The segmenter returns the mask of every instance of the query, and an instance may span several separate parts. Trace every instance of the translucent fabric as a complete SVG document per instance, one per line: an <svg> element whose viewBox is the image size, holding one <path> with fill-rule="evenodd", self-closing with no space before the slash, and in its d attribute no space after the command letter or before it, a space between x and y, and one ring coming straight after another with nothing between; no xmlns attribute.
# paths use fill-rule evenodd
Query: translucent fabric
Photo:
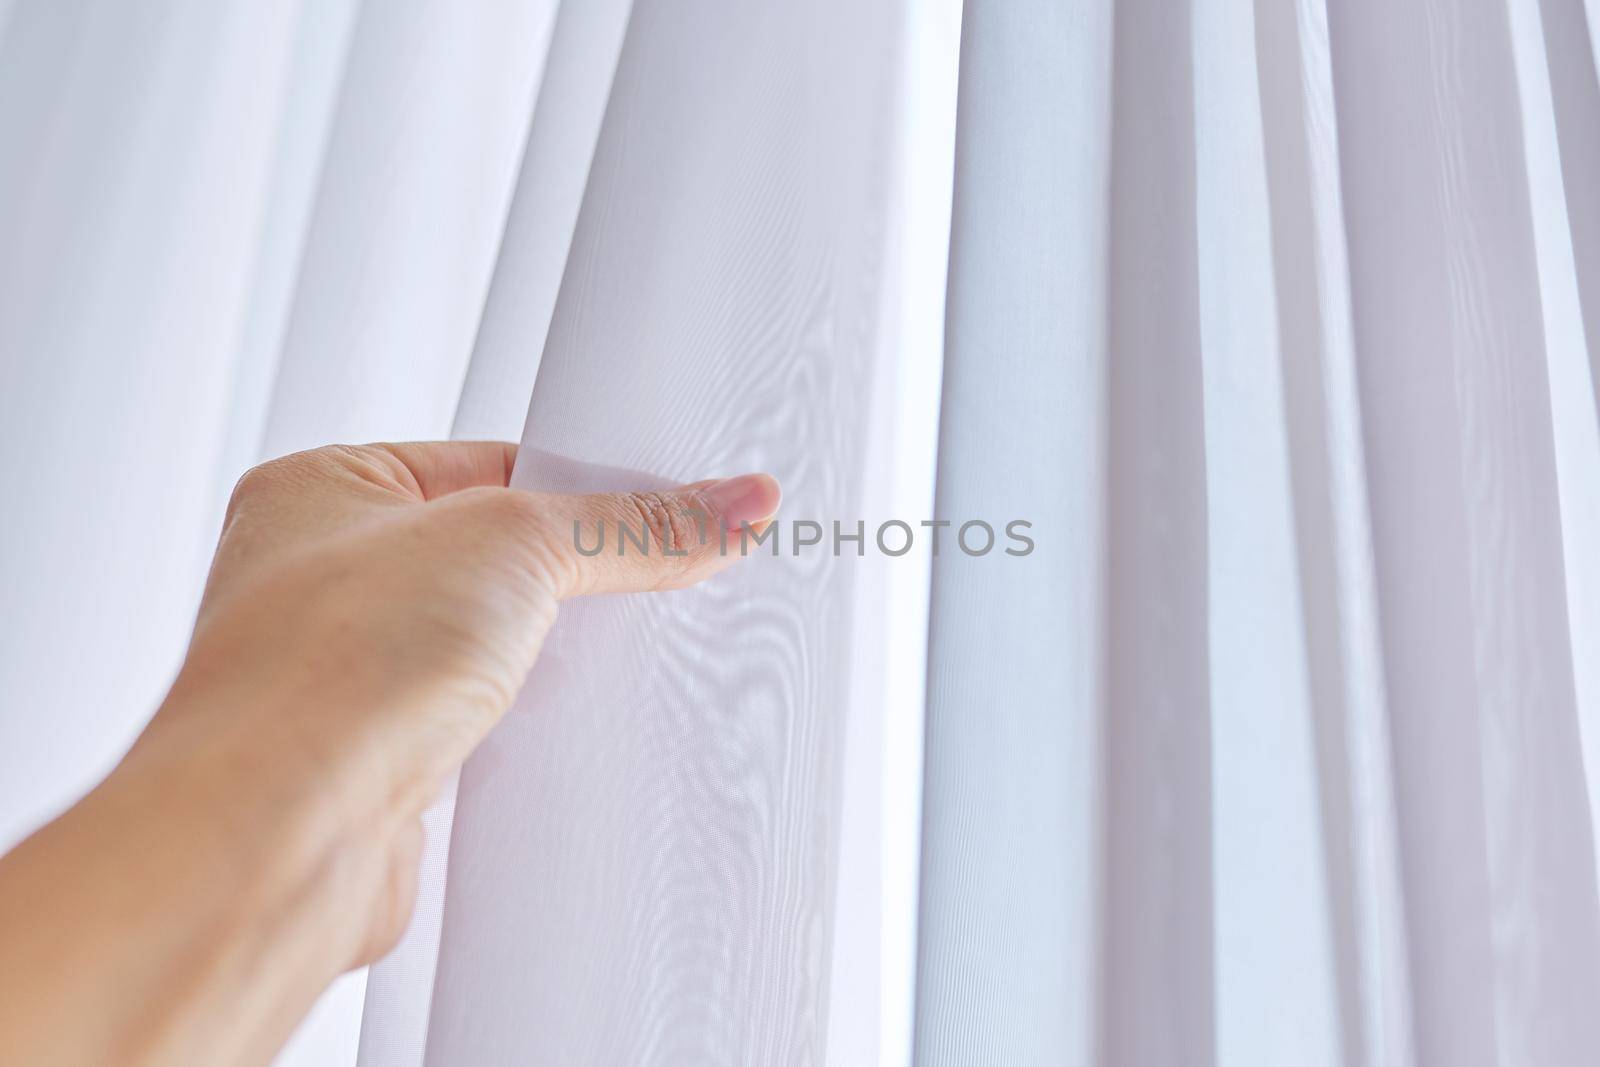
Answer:
<svg viewBox="0 0 1600 1067"><path fill-rule="evenodd" d="M516 706L429 814L417 916L394 954L334 986L280 1057L281 1065L640 1064L1564 1065L1600 1061L1600 877L1600 99L1593 0L937 0L583 0L225 3L0 0L0 479L11 505L0 523L0 847L14 842L105 773L156 705L179 660L229 486L251 462L333 440L521 437L516 485L578 492L770 469L785 485L784 517L822 524L819 548L760 556L693 591L569 604ZM1031 522L1032 554L933 552L921 520ZM873 537L889 518L916 530L914 550L892 557Z"/></svg>

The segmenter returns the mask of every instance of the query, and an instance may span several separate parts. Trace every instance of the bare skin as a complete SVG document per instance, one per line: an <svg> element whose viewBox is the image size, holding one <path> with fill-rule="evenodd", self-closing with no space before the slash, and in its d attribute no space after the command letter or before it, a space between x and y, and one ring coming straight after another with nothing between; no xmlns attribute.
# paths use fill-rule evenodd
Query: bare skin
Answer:
<svg viewBox="0 0 1600 1067"><path fill-rule="evenodd" d="M698 484L668 493L561 496L506 489L514 448L497 442L326 447L253 468L234 492L185 663L162 706L120 766L82 801L0 860L0 1061L32 1064L262 1064L270 1059L323 988L339 973L379 957L400 937L412 908L422 809L511 704L566 597L679 588L705 579L741 557L697 536L703 512L709 529L760 526L778 507L778 485L764 474ZM574 520L593 536L595 522L650 526L657 551L584 557L573 549Z"/></svg>

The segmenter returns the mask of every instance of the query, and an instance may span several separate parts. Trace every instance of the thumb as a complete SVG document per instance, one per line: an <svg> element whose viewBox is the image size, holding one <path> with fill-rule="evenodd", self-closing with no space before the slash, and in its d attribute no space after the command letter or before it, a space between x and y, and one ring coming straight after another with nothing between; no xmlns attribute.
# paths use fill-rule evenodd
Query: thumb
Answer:
<svg viewBox="0 0 1600 1067"><path fill-rule="evenodd" d="M692 585L732 564L746 553L748 532L762 533L778 507L781 495L777 481L767 474L748 474L722 480L698 483L671 490L610 493L575 496L544 494L542 502L558 541L549 548L565 565L555 569L569 578L559 596L672 589Z"/></svg>

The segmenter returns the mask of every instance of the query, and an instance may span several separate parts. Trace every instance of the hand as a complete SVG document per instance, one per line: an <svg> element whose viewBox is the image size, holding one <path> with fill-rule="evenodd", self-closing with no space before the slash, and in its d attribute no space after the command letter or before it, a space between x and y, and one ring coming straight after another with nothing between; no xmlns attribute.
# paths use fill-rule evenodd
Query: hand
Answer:
<svg viewBox="0 0 1600 1067"><path fill-rule="evenodd" d="M85 800L0 862L0 1049L26 1063L265 1063L329 979L382 954L402 933L412 908L422 809L510 705L566 596L677 588L700 581L741 557L737 547L723 553L719 530L761 525L778 507L778 486L765 474L701 483L670 492L563 496L506 489L515 447L497 442L326 447L253 468L234 492L187 657L168 698L119 768ZM650 528L652 551L585 556L574 550L575 521L591 544L596 524Z"/></svg>

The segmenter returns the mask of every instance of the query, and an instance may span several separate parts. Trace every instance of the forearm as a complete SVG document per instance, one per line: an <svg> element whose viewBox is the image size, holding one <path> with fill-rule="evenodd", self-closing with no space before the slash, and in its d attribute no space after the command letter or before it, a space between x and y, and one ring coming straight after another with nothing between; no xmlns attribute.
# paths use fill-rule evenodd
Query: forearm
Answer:
<svg viewBox="0 0 1600 1067"><path fill-rule="evenodd" d="M216 732L179 725L163 730L158 743L144 743L84 801L0 861L0 1033L7 1035L6 1055L24 1063L265 1063L329 979L360 956L365 922L346 913L350 902L371 900L389 859L383 839L393 831L338 805L339 790L316 785L303 760L279 749L271 731L256 731L248 746Z"/></svg>

